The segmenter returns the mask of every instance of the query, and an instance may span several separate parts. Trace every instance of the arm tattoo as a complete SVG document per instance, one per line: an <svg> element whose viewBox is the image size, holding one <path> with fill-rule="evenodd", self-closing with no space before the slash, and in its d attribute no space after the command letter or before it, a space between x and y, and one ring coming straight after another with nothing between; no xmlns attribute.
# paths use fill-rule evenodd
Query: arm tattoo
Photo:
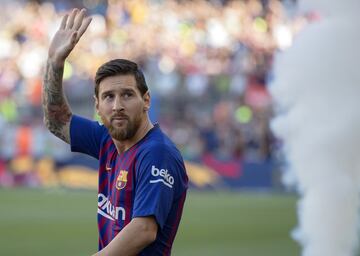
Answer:
<svg viewBox="0 0 360 256"><path fill-rule="evenodd" d="M43 97L42 102L44 113L44 121L47 128L56 136L68 143L70 143L69 123L71 119L72 114L63 92L62 85L63 67L56 67L52 62L48 61L46 66L46 70L44 78L43 91Z"/></svg>

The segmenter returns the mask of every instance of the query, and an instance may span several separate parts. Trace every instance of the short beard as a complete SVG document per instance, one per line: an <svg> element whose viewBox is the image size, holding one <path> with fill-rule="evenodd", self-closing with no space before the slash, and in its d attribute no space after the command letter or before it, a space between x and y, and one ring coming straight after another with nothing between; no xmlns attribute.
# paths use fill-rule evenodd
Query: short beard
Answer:
<svg viewBox="0 0 360 256"><path fill-rule="evenodd" d="M140 126L141 122L141 117L137 117L132 121L128 119L127 121L127 125L123 128L115 128L111 123L106 121L102 118L103 120L104 125L108 130L109 133L112 138L119 141L123 141L128 140L134 137L138 130Z"/></svg>

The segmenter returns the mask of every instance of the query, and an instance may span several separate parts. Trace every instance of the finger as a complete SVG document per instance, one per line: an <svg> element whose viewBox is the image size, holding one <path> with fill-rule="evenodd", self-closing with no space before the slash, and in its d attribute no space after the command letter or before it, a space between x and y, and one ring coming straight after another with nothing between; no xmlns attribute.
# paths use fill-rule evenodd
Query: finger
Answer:
<svg viewBox="0 0 360 256"><path fill-rule="evenodd" d="M74 24L74 19L77 13L78 13L78 9L74 8L76 9L73 9L69 17L69 19L67 23L66 29L72 29L72 28Z"/></svg>
<svg viewBox="0 0 360 256"><path fill-rule="evenodd" d="M78 31L78 39L77 39L78 41L87 29L92 20L92 18L91 17L87 17L82 24Z"/></svg>
<svg viewBox="0 0 360 256"><path fill-rule="evenodd" d="M76 31L74 31L71 36L71 42L74 46L77 42L77 40L78 32Z"/></svg>
<svg viewBox="0 0 360 256"><path fill-rule="evenodd" d="M78 15L76 17L74 23L73 29L77 30L81 27L85 14L86 10L84 9L82 9Z"/></svg>
<svg viewBox="0 0 360 256"><path fill-rule="evenodd" d="M67 13L62 19L60 27L60 29L65 29L67 20L69 15Z"/></svg>

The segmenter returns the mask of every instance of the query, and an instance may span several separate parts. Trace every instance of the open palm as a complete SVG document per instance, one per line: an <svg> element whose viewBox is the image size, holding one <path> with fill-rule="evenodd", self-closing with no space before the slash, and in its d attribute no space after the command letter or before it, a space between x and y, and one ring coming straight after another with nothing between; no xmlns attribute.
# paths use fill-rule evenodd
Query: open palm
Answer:
<svg viewBox="0 0 360 256"><path fill-rule="evenodd" d="M77 9L73 9L69 16L67 13L63 18L60 26L54 37L51 42L49 50L49 58L59 62L65 61L65 60L71 52L86 30L89 25L91 21L91 17L85 17L85 8L80 11Z"/></svg>

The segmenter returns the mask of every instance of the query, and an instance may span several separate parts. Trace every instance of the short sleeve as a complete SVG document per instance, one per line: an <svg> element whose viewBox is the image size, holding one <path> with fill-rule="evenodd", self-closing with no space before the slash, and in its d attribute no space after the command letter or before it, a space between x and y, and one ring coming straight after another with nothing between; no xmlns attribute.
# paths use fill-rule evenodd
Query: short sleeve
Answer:
<svg viewBox="0 0 360 256"><path fill-rule="evenodd" d="M78 152L87 154L97 159L99 158L99 154L101 142L103 138L107 133L107 129L102 125L97 122L89 120L85 118L79 116L73 115L70 125L70 138L71 144L70 142L72 152Z"/></svg>
<svg viewBox="0 0 360 256"><path fill-rule="evenodd" d="M150 149L139 158L139 161L136 167L137 178L136 183L136 193L134 203L133 217L154 216L160 228L163 228L173 203L179 182L177 173L178 173L176 161L166 148L162 147L158 147Z"/></svg>

